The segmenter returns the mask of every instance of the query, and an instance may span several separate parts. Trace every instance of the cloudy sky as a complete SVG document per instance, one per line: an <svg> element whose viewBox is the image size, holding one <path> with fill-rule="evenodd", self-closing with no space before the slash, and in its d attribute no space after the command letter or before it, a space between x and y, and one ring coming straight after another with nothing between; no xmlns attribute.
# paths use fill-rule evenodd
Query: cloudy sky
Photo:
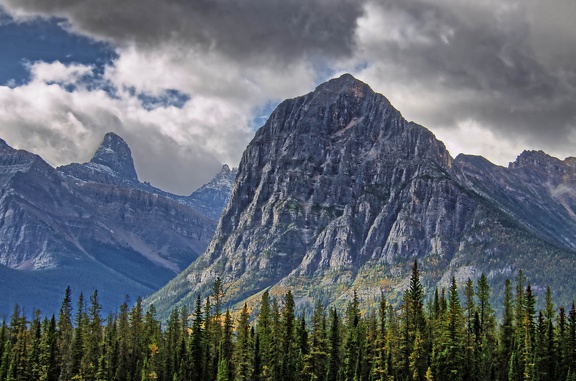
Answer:
<svg viewBox="0 0 576 381"><path fill-rule="evenodd" d="M407 117L431 129L448 147L454 157L461 152L483 155L495 163L505 165L525 149L541 149L557 157L576 156L576 3L572 0L475 0L122 0L0 0L0 136L13 146L38 153L53 165L88 161L105 133L112 130L124 137L132 148L139 176L157 186L181 194L187 194L212 177L224 162L237 166L242 153L254 133L281 100L310 92L321 82L348 71L387 97Z"/></svg>

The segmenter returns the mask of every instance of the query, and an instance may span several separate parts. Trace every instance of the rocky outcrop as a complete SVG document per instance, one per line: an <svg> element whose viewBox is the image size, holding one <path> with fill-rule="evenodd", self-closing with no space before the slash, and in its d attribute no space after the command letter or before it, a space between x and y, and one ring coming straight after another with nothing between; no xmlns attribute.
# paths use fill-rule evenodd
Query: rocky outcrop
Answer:
<svg viewBox="0 0 576 381"><path fill-rule="evenodd" d="M188 197L187 201L206 214L216 219L217 220L220 216L230 197L231 191L238 171L237 168L231 168L225 164L220 171L212 180L195 191Z"/></svg>
<svg viewBox="0 0 576 381"><path fill-rule="evenodd" d="M301 308L314 298L336 304L348 298L352 288L358 287L365 299L376 297L382 289L393 297L405 286L411 263L419 259L425 284L429 287L446 284L452 275L462 280L487 272L494 285L500 284L518 268L523 267L537 282L545 279L534 265L542 252L569 266L559 271L575 270L574 255L569 244L559 247L535 231L542 225L525 223L523 215L518 215L497 202L493 192L480 186L491 165L479 158L476 164L466 164L463 157L454 162L443 144L427 129L403 118L384 96L375 93L365 84L347 74L319 86L313 93L282 102L259 131L244 152L230 201L221 218L214 237L206 252L186 270L148 300L163 313L177 304L191 304L198 293L208 293L216 277L223 278L231 304L247 300L270 286L273 294L292 289ZM522 182L534 174L523 169Z"/></svg>

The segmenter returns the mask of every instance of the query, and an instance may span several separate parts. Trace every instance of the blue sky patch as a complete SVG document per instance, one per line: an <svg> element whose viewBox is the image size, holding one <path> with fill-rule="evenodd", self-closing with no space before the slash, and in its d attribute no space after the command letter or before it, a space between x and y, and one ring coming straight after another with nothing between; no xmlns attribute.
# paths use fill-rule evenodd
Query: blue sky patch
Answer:
<svg viewBox="0 0 576 381"><path fill-rule="evenodd" d="M25 64L39 61L50 62L59 61L65 64L76 63L93 66L96 73L102 73L104 66L116 58L116 53L108 44L94 41L88 38L67 33L60 25L64 22L56 19L46 20L37 19L32 21L19 24L0 12L0 68L0 85L16 86L28 82L30 74Z"/></svg>

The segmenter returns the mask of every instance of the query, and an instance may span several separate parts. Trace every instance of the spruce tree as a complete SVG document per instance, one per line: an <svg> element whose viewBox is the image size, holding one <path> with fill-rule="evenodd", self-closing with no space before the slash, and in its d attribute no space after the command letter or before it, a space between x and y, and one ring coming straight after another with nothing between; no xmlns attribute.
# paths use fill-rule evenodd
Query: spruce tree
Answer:
<svg viewBox="0 0 576 381"><path fill-rule="evenodd" d="M409 286L405 293L402 308L402 333L400 344L401 353L399 373L400 378L407 379L411 377L410 366L410 358L411 354L414 349L414 343L417 331L419 331L422 339L427 340L422 335L426 333L424 310L424 290L419 277L418 263L415 261L412 268Z"/></svg>
<svg viewBox="0 0 576 381"><path fill-rule="evenodd" d="M203 325L202 302L199 294L196 301L192 325L192 330L189 342L189 349L188 353L189 357L188 362L188 367L186 371L187 377L190 381L203 381L205 376L204 361L204 336Z"/></svg>
<svg viewBox="0 0 576 381"><path fill-rule="evenodd" d="M281 333L281 348L282 352L281 363L281 379L287 381L294 381L296 378L296 361L295 324L295 303L290 289L286 294L284 300L284 306L282 310L282 319L281 324L282 328Z"/></svg>
<svg viewBox="0 0 576 381"><path fill-rule="evenodd" d="M69 285L65 291L65 295L61 305L57 321L58 337L58 346L60 370L59 380L65 381L66 380L70 380L73 374L70 367L71 361L70 362L73 335L72 316L72 311L71 290Z"/></svg>
<svg viewBox="0 0 576 381"><path fill-rule="evenodd" d="M236 377L235 375L235 380L240 381L246 381L250 380L252 373L252 366L253 362L252 359L253 349L250 334L250 325L249 323L250 315L247 304L245 304L241 312L237 330L237 339L234 354Z"/></svg>
<svg viewBox="0 0 576 381"><path fill-rule="evenodd" d="M479 376L475 379L484 380L490 380L495 372L493 355L496 345L496 322L495 313L491 305L490 298L490 289L486 275L483 273L478 280L477 285L476 293L478 301L478 318L477 349L476 361L478 365L473 372Z"/></svg>
<svg viewBox="0 0 576 381"><path fill-rule="evenodd" d="M326 317L322 303L317 301L311 320L312 330L310 340L310 353L305 357L304 362L305 362L304 371L308 379L316 381L317 380L323 380L327 373L328 357L328 345L326 327Z"/></svg>
<svg viewBox="0 0 576 381"><path fill-rule="evenodd" d="M389 350L388 349L388 328L387 319L388 309L386 300L383 291L381 291L378 312L378 328L375 344L376 343L372 375L372 379L376 381L384 381L388 379L388 371L387 362Z"/></svg>
<svg viewBox="0 0 576 381"><path fill-rule="evenodd" d="M328 369L327 370L326 381L338 381L338 376L341 363L340 349L341 343L340 323L338 313L335 309L332 309L330 313L330 320L331 322L329 330L329 335L328 339L329 343Z"/></svg>
<svg viewBox="0 0 576 381"><path fill-rule="evenodd" d="M500 328L500 333L499 340L500 344L499 353L499 381L507 381L510 367L510 362L514 347L514 337L515 333L514 320L514 302L512 294L512 286L510 281L508 278L505 283L505 287L503 305L503 313Z"/></svg>

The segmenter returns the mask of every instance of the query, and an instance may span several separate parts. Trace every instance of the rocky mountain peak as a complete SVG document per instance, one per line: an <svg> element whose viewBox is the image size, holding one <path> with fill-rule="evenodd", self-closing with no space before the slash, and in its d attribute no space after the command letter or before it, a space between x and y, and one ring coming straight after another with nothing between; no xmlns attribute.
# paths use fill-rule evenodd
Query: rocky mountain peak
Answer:
<svg viewBox="0 0 576 381"><path fill-rule="evenodd" d="M222 167L221 171L217 174L217 178L219 176L227 176L229 175L231 171L230 167L226 164L225 163Z"/></svg>
<svg viewBox="0 0 576 381"><path fill-rule="evenodd" d="M91 163L102 165L109 168L118 175L128 180L138 181L137 173L135 169L131 151L127 143L119 136L113 132L109 132L105 136L100 146L91 160Z"/></svg>
<svg viewBox="0 0 576 381"><path fill-rule="evenodd" d="M509 163L509 168L519 168L527 166L531 166L544 167L548 165L552 162L559 162L560 160L551 156L540 150L525 150L516 158L515 162Z"/></svg>
<svg viewBox="0 0 576 381"><path fill-rule="evenodd" d="M315 90L315 92L324 91L329 91L334 92L339 94L343 94L349 92L357 92L358 96L368 91L373 92L368 85L352 76L351 74L345 73L339 77L330 80L319 85Z"/></svg>

